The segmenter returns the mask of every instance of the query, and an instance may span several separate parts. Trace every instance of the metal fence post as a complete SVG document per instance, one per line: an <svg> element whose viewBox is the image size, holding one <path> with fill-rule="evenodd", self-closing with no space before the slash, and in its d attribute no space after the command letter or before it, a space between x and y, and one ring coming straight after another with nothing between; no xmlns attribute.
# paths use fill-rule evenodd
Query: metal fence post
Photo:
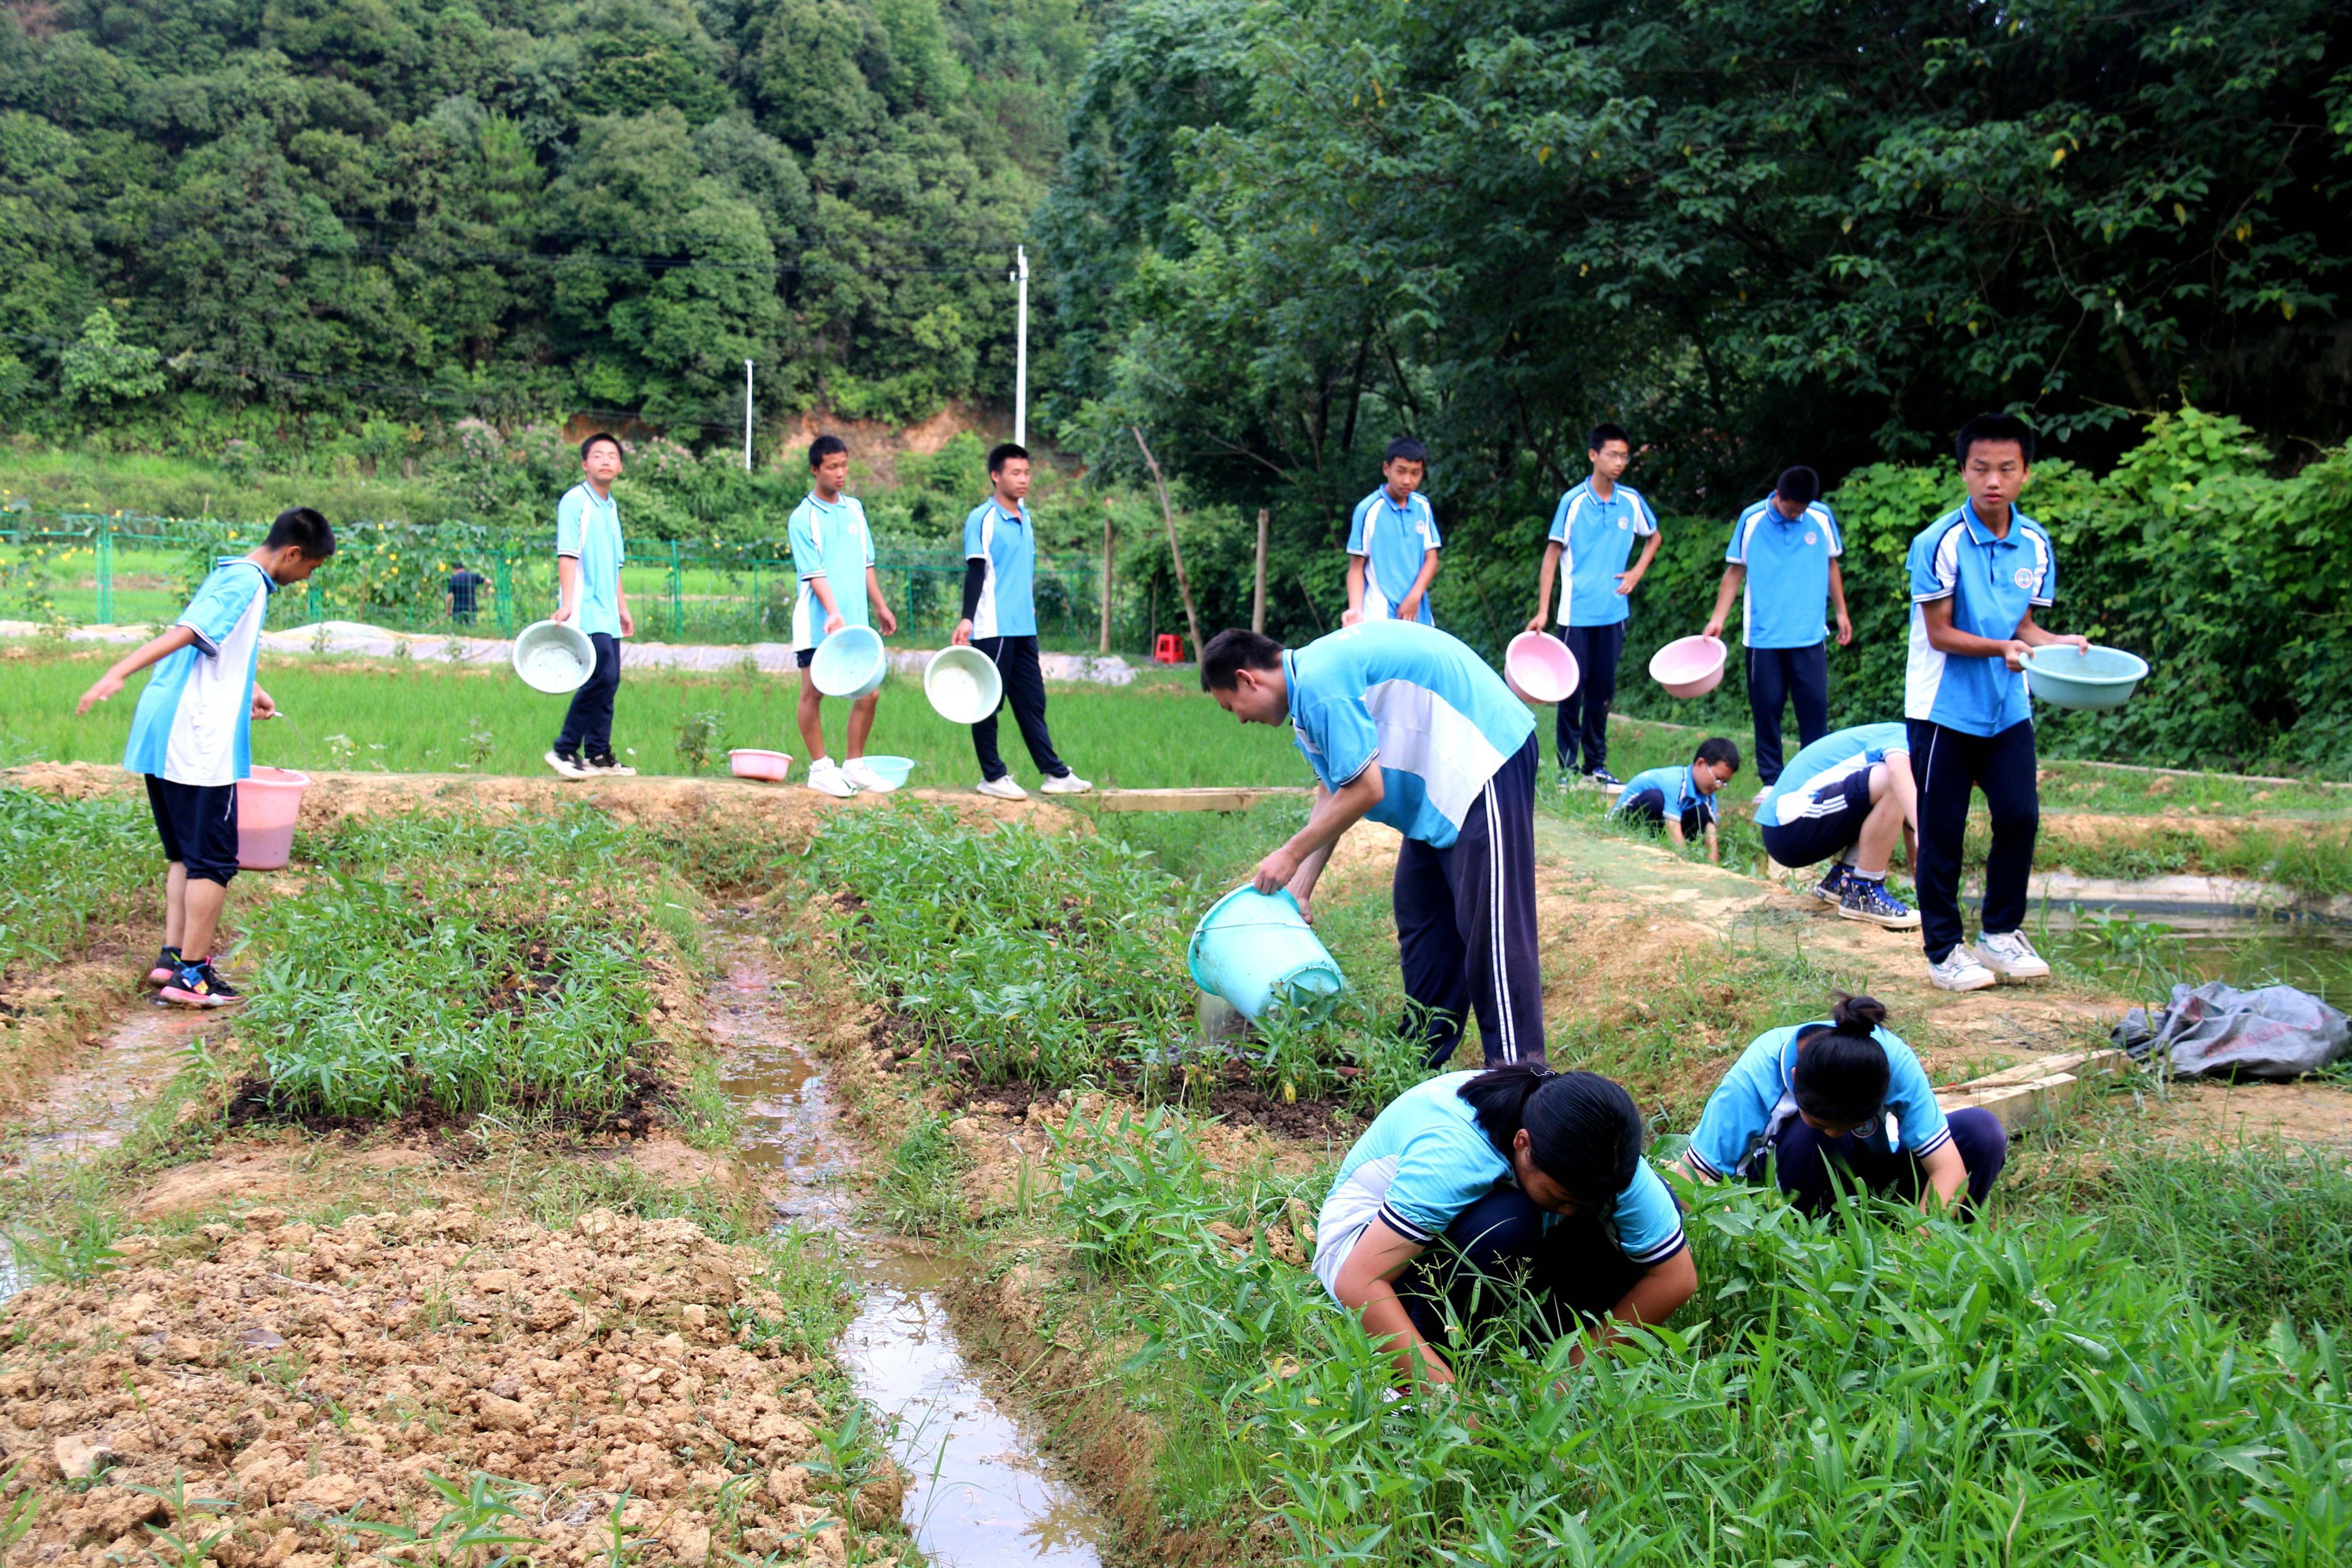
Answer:
<svg viewBox="0 0 2352 1568"><path fill-rule="evenodd" d="M113 621L112 570L113 559L113 533L110 520L100 520L98 530L96 558L97 609L95 618L98 624L111 625Z"/></svg>
<svg viewBox="0 0 2352 1568"><path fill-rule="evenodd" d="M678 542L674 539L669 542L670 565L670 630L672 638L676 639L681 633L682 620L680 559Z"/></svg>

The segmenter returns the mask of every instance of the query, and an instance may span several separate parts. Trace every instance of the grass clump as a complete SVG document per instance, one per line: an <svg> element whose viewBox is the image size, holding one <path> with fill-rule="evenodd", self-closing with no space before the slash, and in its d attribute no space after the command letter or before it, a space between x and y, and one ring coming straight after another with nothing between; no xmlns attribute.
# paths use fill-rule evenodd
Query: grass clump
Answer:
<svg viewBox="0 0 2352 1568"><path fill-rule="evenodd" d="M93 923L126 921L152 902L162 882L163 862L145 803L119 797L67 802L25 790L0 788L0 977L10 975L26 963L57 963L72 955Z"/></svg>
<svg viewBox="0 0 2352 1568"><path fill-rule="evenodd" d="M267 954L237 1026L265 1063L273 1110L308 1117L394 1119L420 1110L455 1116L497 1110L593 1120L612 1117L645 1082L656 1053L655 983L686 968L692 926L683 890L648 857L637 837L583 809L559 818L498 826L419 817L350 826L312 851L321 871L316 885L255 912L247 933Z"/></svg>

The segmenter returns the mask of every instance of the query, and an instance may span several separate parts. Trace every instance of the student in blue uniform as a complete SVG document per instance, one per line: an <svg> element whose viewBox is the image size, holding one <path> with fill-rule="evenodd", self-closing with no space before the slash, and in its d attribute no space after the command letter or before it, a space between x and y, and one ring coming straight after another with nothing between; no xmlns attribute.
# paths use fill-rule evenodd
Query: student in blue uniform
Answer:
<svg viewBox="0 0 2352 1568"><path fill-rule="evenodd" d="M1009 442L992 447L988 458L992 494L967 515L962 533L967 566L961 617L950 642L977 647L997 664L1004 696L998 709L1010 705L1030 757L1042 775L1041 793L1057 795L1087 793L1094 787L1056 755L1046 720L1047 697L1041 668L1034 593L1035 545L1034 524L1024 500L1032 478L1032 460L1024 447ZM978 792L999 799L1025 799L1025 787L1013 778L998 751L998 716L993 712L971 726L975 752L982 774Z"/></svg>
<svg viewBox="0 0 2352 1568"><path fill-rule="evenodd" d="M1335 1300L1386 1345L1402 1374L1432 1384L1453 1382L1454 1371L1436 1347L1450 1322L1471 1328L1531 1296L1545 1331L1557 1337L1597 1319L1597 1343L1615 1339L1618 1324L1660 1323L1695 1293L1698 1279L1672 1193L1642 1156L1643 1121L1623 1088L1599 1075L1519 1066L1435 1077L1398 1096L1353 1145L1318 1215L1313 1268Z"/></svg>
<svg viewBox="0 0 2352 1568"><path fill-rule="evenodd" d="M148 978L167 1002L189 1007L219 1007L240 998L215 969L214 947L228 884L238 870L237 781L251 776L250 721L275 714L272 698L257 684L258 644L269 598L280 587L305 582L336 550L332 530L319 511L299 507L278 515L262 544L241 557L220 559L171 629L116 662L79 700L77 715L117 694L131 673L157 666L137 702L122 765L145 777L148 800L166 862L164 942Z"/></svg>
<svg viewBox="0 0 2352 1568"><path fill-rule="evenodd" d="M1655 515L1640 493L1618 481L1632 458L1630 436L1615 424L1596 426L1589 440L1590 478L1563 494L1555 510L1539 570L1538 609L1525 629L1541 632L1549 613L1555 574L1560 579L1557 632L1575 660L1580 678L1574 693L1558 704L1556 746L1563 787L1577 774L1602 788L1617 785L1606 769L1607 722L1625 636L1630 596L1655 558L1660 538ZM1635 538L1643 541L1639 560L1627 566Z"/></svg>
<svg viewBox="0 0 2352 1568"><path fill-rule="evenodd" d="M1906 724L1890 722L1841 729L1804 747L1791 759L1778 784L1759 795L1754 814L1768 855L1780 865L1803 868L1828 858L1831 864L1813 891L1836 907L1841 917L1907 930L1920 923L1917 914L1888 892L1885 880L1895 846L1901 842L1916 870L1916 805Z"/></svg>
<svg viewBox="0 0 2352 1568"><path fill-rule="evenodd" d="M1848 646L1853 634L1844 598L1841 566L1842 539L1833 515L1820 497L1820 478L1811 467L1796 466L1782 471L1772 493L1743 511L1733 527L1716 605L1703 635L1720 637L1733 595L1744 589L1742 634L1759 780L1768 787L1780 776L1782 764L1781 717L1784 707L1793 702L1801 742L1808 746L1826 734L1829 684L1825 610L1834 610L1838 646Z"/></svg>
<svg viewBox="0 0 2352 1568"><path fill-rule="evenodd" d="M1262 893L1287 887L1304 908L1337 840L1366 816L1403 834L1391 891L1406 994L1425 1012L1429 1064L1444 1063L1457 1047L1468 1015L1477 1016L1487 1066L1543 1059L1541 969L1535 913L1533 802L1538 758L1530 713L1486 663L1463 643L1438 629L1390 620L1349 626L1293 651L1260 633L1231 628L1212 638L1202 658L1202 687L1241 721L1290 726L1318 783L1307 824L1259 863L1253 882Z"/></svg>
<svg viewBox="0 0 2352 1568"><path fill-rule="evenodd" d="M845 763L835 763L828 754L822 724L822 696L810 671L818 645L839 629L878 624L883 636L894 635L898 625L877 574L870 530L860 501L843 493L850 462L845 445L837 436L816 437L808 449L812 489L788 518L788 537L798 581L792 622L793 645L803 679L796 709L797 724L808 758L807 787L843 799L863 789L887 793L896 786L868 768L863 759L878 705L878 690L853 701L846 727Z"/></svg>
<svg viewBox="0 0 2352 1568"><path fill-rule="evenodd" d="M554 772L567 778L632 775L636 771L614 756L611 736L621 672L620 640L634 634L634 618L620 575L625 551L612 488L623 467L622 447L615 437L601 433L587 437L581 447L583 481L562 497L557 512L556 542L560 602L551 619L573 625L590 638L595 660L590 678L573 692L562 729L544 759Z"/></svg>
<svg viewBox="0 0 2352 1568"><path fill-rule="evenodd" d="M1717 794L1738 771L1741 761L1735 742L1713 736L1701 742L1689 765L1663 767L1638 773L1624 785L1610 812L1664 826L1671 841L1679 849L1694 837L1703 837L1709 862L1720 864Z"/></svg>
<svg viewBox="0 0 2352 1568"><path fill-rule="evenodd" d="M1349 626L1364 620L1392 618L1434 626L1427 590L1437 571L1442 541L1430 501L1418 490L1426 475L1426 452L1423 442L1402 437L1387 445L1382 466L1383 485L1355 505L1348 544L1347 607L1341 621Z"/></svg>
<svg viewBox="0 0 2352 1568"><path fill-rule="evenodd" d="M1944 1113L1916 1058L1901 1038L1884 1027L1886 1009L1870 996L1839 996L1832 1018L1768 1031L1753 1041L1710 1095L1683 1163L1698 1179L1761 1181L1770 1177L1808 1214L1824 1214L1835 1201L1835 1183L1916 1204L1929 1214L1957 1203L1963 1217L1974 1217L2006 1163L2007 1134L1993 1114L1977 1107Z"/></svg>
<svg viewBox="0 0 2352 1568"><path fill-rule="evenodd" d="M2087 652L2085 637L2053 634L2038 625L2035 613L2053 602L2057 575L2049 534L2014 504L2029 480L2036 437L2024 421L2007 414L1970 419L1955 439L1968 500L1915 537L1906 558L1913 604L1905 708L1918 799L1917 891L1930 983L1939 989L1969 991L2051 973L2022 931L2039 814L2036 747L2023 660L2033 647L2062 643ZM1958 889L1970 793L1981 789L1990 821L1979 943L1973 953L1966 943Z"/></svg>

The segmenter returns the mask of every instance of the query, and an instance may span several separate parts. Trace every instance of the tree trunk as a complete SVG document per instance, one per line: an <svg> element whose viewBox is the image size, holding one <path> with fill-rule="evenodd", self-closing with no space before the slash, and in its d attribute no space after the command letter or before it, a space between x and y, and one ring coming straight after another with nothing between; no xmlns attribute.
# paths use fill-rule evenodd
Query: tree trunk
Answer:
<svg viewBox="0 0 2352 1568"><path fill-rule="evenodd" d="M1263 635L1265 620L1267 561L1269 542L1270 510L1263 507L1258 510L1255 584L1252 616L1252 631Z"/></svg>
<svg viewBox="0 0 2352 1568"><path fill-rule="evenodd" d="M1114 510L1111 498L1105 497L1106 510L1103 538L1102 574L1098 641L1098 653L1105 655L1110 653L1115 534Z"/></svg>
<svg viewBox="0 0 2352 1568"><path fill-rule="evenodd" d="M1172 509L1160 468L1146 443L1139 427L1131 426L1130 429L1151 475L1161 507L1176 578L1196 659L1200 657L1202 644L1196 613L1182 560L1172 514Z"/></svg>

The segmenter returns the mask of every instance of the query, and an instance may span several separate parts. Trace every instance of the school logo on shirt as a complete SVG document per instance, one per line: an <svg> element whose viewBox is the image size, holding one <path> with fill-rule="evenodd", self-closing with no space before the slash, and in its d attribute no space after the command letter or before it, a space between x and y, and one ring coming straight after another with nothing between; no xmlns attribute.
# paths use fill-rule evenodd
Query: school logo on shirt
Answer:
<svg viewBox="0 0 2352 1568"><path fill-rule="evenodd" d="M1819 537L1815 531L1808 531L1803 534L1803 542L1809 546L1816 544Z"/></svg>
<svg viewBox="0 0 2352 1568"><path fill-rule="evenodd" d="M2013 573L2013 582L2020 590L2031 591L2033 585L2035 574L2032 568L2021 567Z"/></svg>
<svg viewBox="0 0 2352 1568"><path fill-rule="evenodd" d="M1621 518L1617 524L1621 531L1630 529L1630 518Z"/></svg>

